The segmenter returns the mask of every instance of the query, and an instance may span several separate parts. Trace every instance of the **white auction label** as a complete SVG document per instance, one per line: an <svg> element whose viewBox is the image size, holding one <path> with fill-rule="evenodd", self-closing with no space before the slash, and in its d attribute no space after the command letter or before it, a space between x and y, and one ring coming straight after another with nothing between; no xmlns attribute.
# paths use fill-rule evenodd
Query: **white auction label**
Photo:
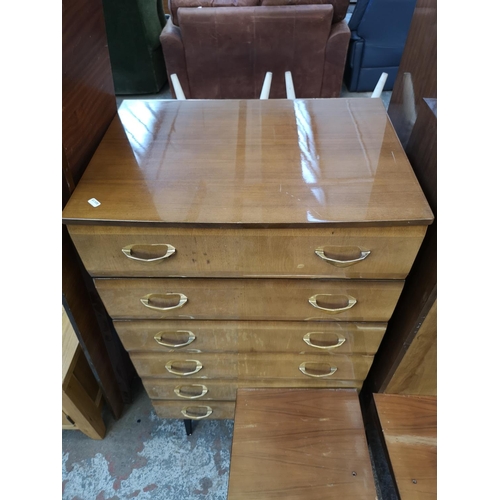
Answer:
<svg viewBox="0 0 500 500"><path fill-rule="evenodd" d="M92 198L88 200L88 203L92 205L93 207L97 207L101 204L97 199L93 198Z"/></svg>

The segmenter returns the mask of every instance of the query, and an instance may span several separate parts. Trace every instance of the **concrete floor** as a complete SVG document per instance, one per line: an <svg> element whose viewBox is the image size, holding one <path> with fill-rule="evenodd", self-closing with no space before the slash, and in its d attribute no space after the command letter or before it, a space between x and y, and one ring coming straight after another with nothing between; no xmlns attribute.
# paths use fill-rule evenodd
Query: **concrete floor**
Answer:
<svg viewBox="0 0 500 500"><path fill-rule="evenodd" d="M197 422L192 436L186 436L183 420L164 420L157 417L141 382L137 380L133 393L133 403L127 406L122 417L115 421L105 407L103 414L106 426L106 437L99 441L90 439L78 431L62 431L62 500L123 500L127 499L148 500L198 500L202 499L226 500L230 456L233 428L233 421L227 420L220 421L214 420Z"/></svg>

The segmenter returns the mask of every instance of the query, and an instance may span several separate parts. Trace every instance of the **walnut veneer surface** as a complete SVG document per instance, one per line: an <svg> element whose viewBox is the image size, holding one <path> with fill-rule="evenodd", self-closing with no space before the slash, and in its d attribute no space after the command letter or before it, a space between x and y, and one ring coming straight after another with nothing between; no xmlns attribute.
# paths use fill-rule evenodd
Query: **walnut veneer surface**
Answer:
<svg viewBox="0 0 500 500"><path fill-rule="evenodd" d="M437 398L433 396L424 396L385 394L374 394L377 413L400 496L402 500L414 500L435 499L437 495Z"/></svg>
<svg viewBox="0 0 500 500"><path fill-rule="evenodd" d="M71 237L160 416L168 418L232 418L237 388L361 388L411 267L433 216L380 100L374 99L318 99L314 100L220 101L124 101L63 213ZM100 204L94 208L88 201L94 197Z"/></svg>
<svg viewBox="0 0 500 500"><path fill-rule="evenodd" d="M289 500L360 499L372 500L377 498L359 402L355 391L320 390L262 390L240 389L238 391L229 483L228 500L264 500L282 498Z"/></svg>

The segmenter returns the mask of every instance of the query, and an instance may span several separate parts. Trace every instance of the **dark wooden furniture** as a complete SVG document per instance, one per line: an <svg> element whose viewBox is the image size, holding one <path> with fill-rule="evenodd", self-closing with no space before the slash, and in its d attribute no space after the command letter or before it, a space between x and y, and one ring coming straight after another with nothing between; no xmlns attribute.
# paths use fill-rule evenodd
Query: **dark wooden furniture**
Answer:
<svg viewBox="0 0 500 500"><path fill-rule="evenodd" d="M63 213L71 237L160 416L168 418L233 418L237 387L361 388L430 221L434 218L379 99L310 100L124 101Z"/></svg>
<svg viewBox="0 0 500 500"><path fill-rule="evenodd" d="M408 276L405 288L388 326L387 331L366 381L364 389L368 392L384 392L408 394L437 395L437 235L438 223L437 219L429 227L412 269ZM423 103L406 148L407 154L433 212L437 217L437 103L435 99L425 99Z"/></svg>
<svg viewBox="0 0 500 500"><path fill-rule="evenodd" d="M365 384L367 394L375 392L436 395L437 391L437 231L437 68L436 64L437 46L437 0L418 0L389 106L388 113L436 219L429 228L398 304Z"/></svg>
<svg viewBox="0 0 500 500"><path fill-rule="evenodd" d="M423 98L437 99L437 0L417 0L403 54L394 86L388 110L389 116L402 143L405 148L420 110L424 106Z"/></svg>
<svg viewBox="0 0 500 500"><path fill-rule="evenodd" d="M105 434L105 425L101 414L102 406L102 392L83 353L73 328L63 307L62 312L62 430L79 430L92 439L102 439Z"/></svg>
<svg viewBox="0 0 500 500"><path fill-rule="evenodd" d="M108 52L102 5L99 0L75 0L71 2L64 0L62 6L62 184L62 203L64 207L116 112L116 104ZM134 372L127 355L120 344L91 281L83 268L65 227L63 227L62 242L62 298L64 306L89 365L101 388L105 399L115 417L119 416L123 408L123 401L129 399L129 384Z"/></svg>
<svg viewBox="0 0 500 500"><path fill-rule="evenodd" d="M437 398L430 396L412 396L388 394L374 394L375 403L380 427L382 433L401 500L431 500L437 498Z"/></svg>
<svg viewBox="0 0 500 500"><path fill-rule="evenodd" d="M353 390L243 389L238 389L234 433L231 457L228 500L264 500L282 498L289 500L323 500L328 498L370 500L377 498L357 393Z"/></svg>

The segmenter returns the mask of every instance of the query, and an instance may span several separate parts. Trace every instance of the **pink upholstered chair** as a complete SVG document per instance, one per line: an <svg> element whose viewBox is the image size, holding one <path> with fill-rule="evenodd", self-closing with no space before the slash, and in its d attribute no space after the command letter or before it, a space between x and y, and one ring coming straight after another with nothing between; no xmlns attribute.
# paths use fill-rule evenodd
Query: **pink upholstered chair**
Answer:
<svg viewBox="0 0 500 500"><path fill-rule="evenodd" d="M285 73L291 71L296 98L338 97L340 93L350 32L344 19L349 0L315 0L266 0L170 0L171 17L160 36L168 74L173 91L171 75L176 74L186 98L190 99L259 98L267 71L273 75L269 98L287 98Z"/></svg>

